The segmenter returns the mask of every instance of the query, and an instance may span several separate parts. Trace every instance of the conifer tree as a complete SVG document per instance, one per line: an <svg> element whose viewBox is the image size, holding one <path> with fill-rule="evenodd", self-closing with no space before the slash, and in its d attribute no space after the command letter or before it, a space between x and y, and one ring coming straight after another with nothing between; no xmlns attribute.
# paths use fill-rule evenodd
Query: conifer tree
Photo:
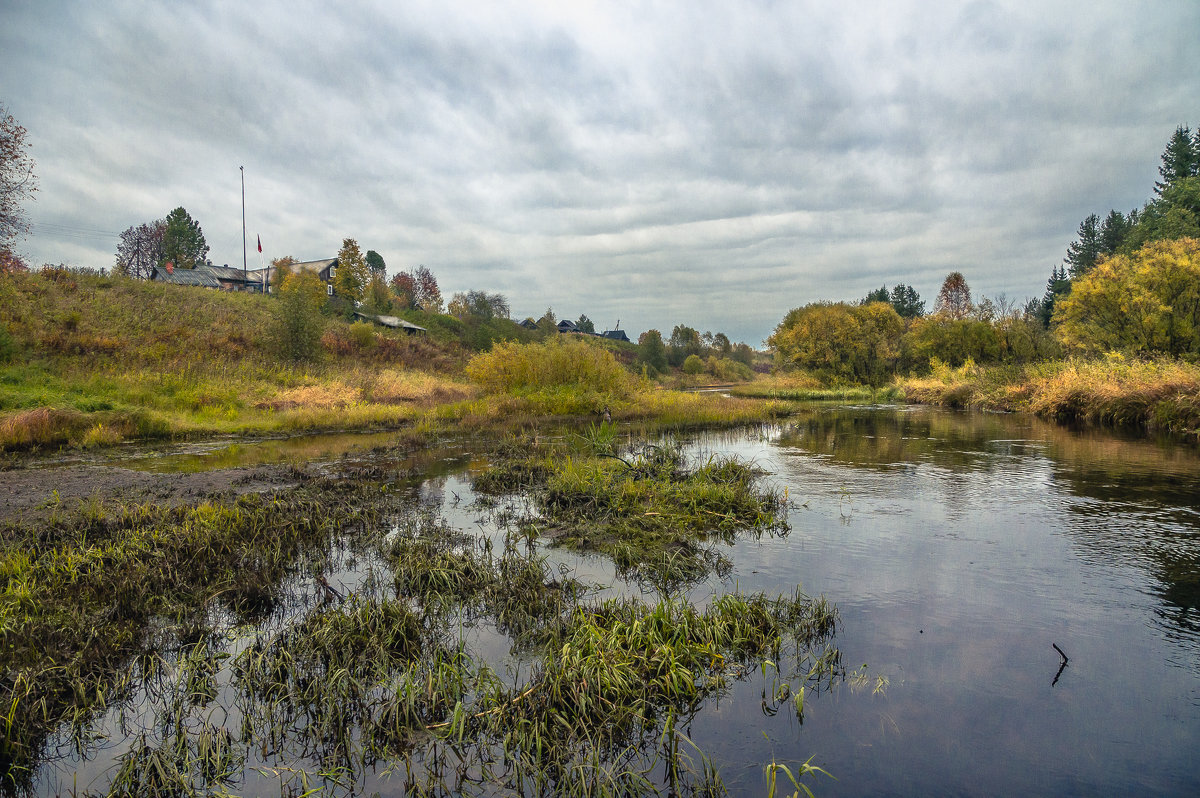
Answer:
<svg viewBox="0 0 1200 798"><path fill-rule="evenodd" d="M1102 248L1100 236L1100 220L1097 214L1090 214L1080 225L1077 239L1069 245L1067 255L1064 260L1071 278L1076 278L1088 273L1095 265L1097 260L1102 253Z"/></svg>
<svg viewBox="0 0 1200 798"><path fill-rule="evenodd" d="M170 262L177 268L191 269L206 263L206 256L209 249L199 223L182 207L178 207L167 215L162 236L162 248L159 265Z"/></svg>
<svg viewBox="0 0 1200 798"><path fill-rule="evenodd" d="M915 319L925 314L925 302L913 287L903 284L898 284L893 287L889 301L898 314L904 319Z"/></svg>
<svg viewBox="0 0 1200 798"><path fill-rule="evenodd" d="M1200 129L1193 139L1188 127L1180 126L1171 137L1162 155L1162 164L1158 170L1163 181L1155 183L1155 191L1160 197L1170 187L1185 178L1200 175Z"/></svg>
<svg viewBox="0 0 1200 798"><path fill-rule="evenodd" d="M1119 211L1113 209L1104 220L1099 231L1100 249L1101 253L1107 255L1114 254L1125 240L1132 225L1127 217Z"/></svg>
<svg viewBox="0 0 1200 798"><path fill-rule="evenodd" d="M875 302L890 302L890 296L886 285L883 286L868 293L860 302L861 305L866 305Z"/></svg>
<svg viewBox="0 0 1200 798"><path fill-rule="evenodd" d="M1037 315L1043 326L1049 328L1054 310L1059 300L1069 294L1071 289L1071 280L1065 268L1055 266L1047 283L1047 289L1039 305Z"/></svg>

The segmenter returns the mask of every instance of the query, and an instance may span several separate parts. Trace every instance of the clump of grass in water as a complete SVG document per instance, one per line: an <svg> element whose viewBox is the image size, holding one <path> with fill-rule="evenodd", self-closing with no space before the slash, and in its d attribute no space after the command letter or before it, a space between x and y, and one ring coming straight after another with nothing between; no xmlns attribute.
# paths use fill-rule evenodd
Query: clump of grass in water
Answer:
<svg viewBox="0 0 1200 798"><path fill-rule="evenodd" d="M680 599L664 599L650 606L635 598L573 608L538 648L540 661L527 682L505 687L488 666L472 659L462 647L447 647L397 599L356 603L346 608L317 610L278 637L252 645L238 659L238 679L242 689L243 739L262 750L263 758L316 759L323 772L341 772L345 789L352 790L364 767L388 758L404 768L407 789L421 793L461 793L467 774L481 793L503 788L525 794L657 794L665 781L677 788L722 792L715 769L700 751L701 768L680 750L680 742L691 743L674 728L731 679L753 672L753 663L779 659L785 644L804 652L827 641L835 630L836 612L826 604L798 594L787 600L734 594L719 599L702 611ZM828 682L837 677L836 670L814 670L799 676ZM492 567L491 578L500 581L501 570Z"/></svg>
<svg viewBox="0 0 1200 798"><path fill-rule="evenodd" d="M737 595L718 600L703 612L677 598L647 604L639 599L585 606L582 588L555 577L531 548L521 553L513 537L496 553L489 543L452 531L435 515L413 514L387 537L371 531L394 494L369 483L352 488L321 482L322 495L331 506L290 503L288 496L257 499L266 515L245 514L228 537L195 540L220 552L220 570L244 561L291 566L270 512L316 515L310 538L319 552L335 532L360 530L396 568L393 594L353 595L340 605L319 605L272 636L262 636L235 659L232 672L243 726L228 735L195 714L185 715L214 701L216 662L207 647L192 646L159 732L138 737L115 777L113 791L171 794L223 790L252 760L261 773L280 773L281 790L353 793L362 787L367 769L389 761L408 791L429 794L510 791L526 794L655 794L667 787L676 792L723 792L714 765L676 729L729 680L754 673L754 662L779 661L784 646L796 647L799 679L828 683L839 676L838 658L827 652L807 653L833 633L833 612L825 603ZM526 664L513 681L500 678L455 637L455 623L484 617L511 635ZM197 585L191 568L212 563L180 543L159 548L174 563L164 572L188 577L168 592L175 603L157 605L179 624L225 586L218 573ZM640 449L615 467L660 475L667 484L708 468L710 482L737 482L744 472L712 460L691 465L668 452ZM87 548L77 541L127 538L130 525L108 522L101 508L90 513L94 528L80 521L40 542L70 550ZM106 697L119 691L112 673L139 644L132 641L108 660L97 683ZM138 550L131 573L155 575L156 554ZM38 711L23 703L21 724ZM150 655L142 672L162 669ZM202 517L221 517L211 509L192 508ZM172 525L158 531L169 538L179 533ZM194 530L227 528L196 523Z"/></svg>
<svg viewBox="0 0 1200 798"><path fill-rule="evenodd" d="M764 472L733 456L715 456L689 464L680 443L640 445L623 457L604 450L594 454L551 448L513 458L500 453L495 466L476 477L475 487L482 492L531 491L540 514L533 522L536 528L550 531L558 544L610 554L621 571L668 591L729 567L728 560L710 546L714 543L731 543L739 533L786 533L786 504L782 491L759 484Z"/></svg>
<svg viewBox="0 0 1200 798"><path fill-rule="evenodd" d="M416 515L408 527L398 530L385 547L385 556L392 569L398 595L414 599L429 616L441 617L452 611L462 620L485 616L495 619L498 629L520 643L530 636L540 636L572 607L584 593L584 587L573 579L553 577L544 558L516 551L514 539L510 537L502 553L497 557L490 541L476 541L453 533L428 516Z"/></svg>

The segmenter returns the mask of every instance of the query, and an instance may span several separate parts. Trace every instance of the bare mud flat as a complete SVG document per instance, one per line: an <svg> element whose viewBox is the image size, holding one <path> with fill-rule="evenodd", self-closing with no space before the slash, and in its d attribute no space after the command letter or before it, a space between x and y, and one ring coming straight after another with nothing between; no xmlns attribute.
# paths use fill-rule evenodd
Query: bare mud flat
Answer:
<svg viewBox="0 0 1200 798"><path fill-rule="evenodd" d="M209 499L277 489L294 485L298 475L295 466L282 464L241 467L165 475L107 465L85 465L20 468L0 472L0 524L30 522L50 517L57 510L66 509L94 499L165 505L192 504Z"/></svg>

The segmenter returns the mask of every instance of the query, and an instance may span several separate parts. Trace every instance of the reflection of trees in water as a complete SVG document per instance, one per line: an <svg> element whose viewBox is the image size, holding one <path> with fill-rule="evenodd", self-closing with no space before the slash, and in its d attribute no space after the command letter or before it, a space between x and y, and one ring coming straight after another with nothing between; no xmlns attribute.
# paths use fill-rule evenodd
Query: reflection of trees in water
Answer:
<svg viewBox="0 0 1200 798"><path fill-rule="evenodd" d="M1038 440L1042 423L1032 417L946 411L932 408L877 409L831 408L785 428L778 443L828 457L832 462L854 467L887 469L904 464L930 464L951 473L994 472L1001 469L995 455L1018 456L1042 450Z"/></svg>
<svg viewBox="0 0 1200 798"><path fill-rule="evenodd" d="M1092 500L1071 506L1078 519L1065 530L1096 562L1129 562L1145 568L1159 585L1156 593L1163 602L1156 611L1167 630L1200 641L1200 508L1195 489L1200 482L1200 459L1193 447L1161 441L1131 440L1092 431L1078 434L1058 433L1050 450L1055 480L1076 497Z"/></svg>
<svg viewBox="0 0 1200 798"><path fill-rule="evenodd" d="M1080 546L1086 558L1097 563L1131 563L1144 568L1158 584L1159 616L1168 630L1194 640L1200 638L1200 506L1195 485L1200 484L1200 458L1193 447L1163 441L1136 439L1100 430L1073 430L1029 416L954 412L937 409L836 409L822 410L784 430L778 443L820 455L839 465L878 470L909 464L929 464L945 470L938 490L944 505L952 516L970 504L970 474L987 473L1003 478L1017 468L1027 473L1033 463L1013 460L1020 457L1048 467L1054 485L1064 494L1089 501L1069 503L1071 521L1061 530Z"/></svg>

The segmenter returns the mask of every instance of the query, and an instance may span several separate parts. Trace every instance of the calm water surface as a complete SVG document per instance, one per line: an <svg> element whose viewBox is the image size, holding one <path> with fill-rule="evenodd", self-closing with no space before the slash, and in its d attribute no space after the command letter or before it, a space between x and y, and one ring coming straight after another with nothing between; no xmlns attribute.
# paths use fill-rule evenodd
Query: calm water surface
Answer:
<svg viewBox="0 0 1200 798"><path fill-rule="evenodd" d="M770 471L802 506L792 511L789 537L735 546L736 575L743 587L783 592L799 581L809 594L823 593L839 607L843 622L836 641L849 664L862 663L889 680L884 693L842 691L810 701L802 724L764 723L761 708L747 694L721 704L721 723L695 730L697 741L715 747L734 728L727 763L742 750L747 772L722 771L730 784L753 794L762 780L748 763L761 759L764 726L777 756L818 763L837 778L809 782L818 795L1200 794L1200 461L1192 449L1069 431L1028 418L901 408L840 409L816 412L809 420L755 438L717 437L705 442L713 449L736 451ZM1061 675L1056 643L1071 659Z"/></svg>
<svg viewBox="0 0 1200 798"><path fill-rule="evenodd" d="M702 436L693 443L698 454L733 452L755 462L789 492L791 531L787 536L741 541L728 550L733 573L694 587L691 598L701 603L732 589L790 595L798 584L810 595L823 594L840 608L841 622L835 640L846 665L870 677L807 698L802 723L787 703L777 709L762 699L770 679L753 673L703 709L684 732L720 766L723 779L734 795L765 795L764 765L773 760L791 765L810 759L833 775L805 780L817 795L1200 795L1200 458L1192 448L1069 431L1028 418L896 407L830 408L783 427ZM469 471L483 464L464 453L447 453L417 492L460 530L496 535L472 505ZM61 764L38 780L44 794L104 783L113 759L103 756ZM550 549L549 557L591 583L615 579L607 561ZM503 663L509 644L487 629L473 630L476 650L521 677L522 663ZM363 577L361 562L331 574L330 581L352 590ZM180 467L198 467L189 457L228 459L219 452L189 452ZM272 786L249 779L240 788L249 795ZM396 787L384 780L363 786L390 795ZM1071 658L1062 670L1055 643Z"/></svg>

